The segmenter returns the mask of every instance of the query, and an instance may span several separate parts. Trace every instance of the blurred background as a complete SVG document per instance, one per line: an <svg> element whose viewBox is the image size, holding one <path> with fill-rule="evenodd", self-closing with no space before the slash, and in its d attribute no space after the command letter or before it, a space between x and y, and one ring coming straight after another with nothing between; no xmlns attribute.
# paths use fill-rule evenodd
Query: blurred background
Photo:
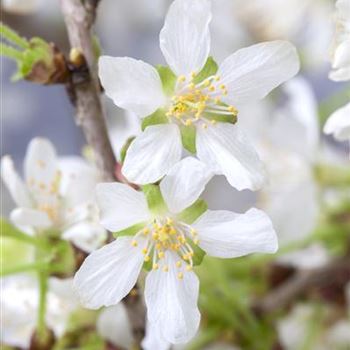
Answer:
<svg viewBox="0 0 350 350"><path fill-rule="evenodd" d="M227 209L243 212L253 205L263 208L272 217L282 248L296 242L309 242L275 259L285 275L295 268L309 269L320 268L334 257L345 253L347 240L309 239L324 223L330 210L349 200L349 182L340 185L327 175L349 170L349 144L336 141L333 137L322 135L322 126L329 115L349 100L349 84L332 82L328 77L335 25L334 21L335 3L331 0L214 0L211 28L211 55L219 62L239 48L263 41L287 38L297 47L302 64L301 71L296 78L280 87L262 102L240 111L239 120L255 144L266 165L270 181L263 190L257 193L235 191L223 177L216 177L209 184L204 195L211 209ZM10 83L16 66L11 60L1 57L1 98L2 154L10 154L20 169L28 142L35 136L44 136L52 141L60 155L81 154L84 144L83 134L74 123L73 110L63 86L43 86L24 81ZM96 28L103 53L114 56L130 56L154 64L165 63L160 51L158 37L170 0L102 0L99 7ZM69 50L67 35L58 2L54 0L1 0L2 21L27 38L38 36L57 45L66 54ZM281 349L302 349L292 342L306 330L302 323L319 318L318 307L298 304L281 317L278 328ZM111 141L118 158L121 147L128 137L140 132L137 118L120 110L106 97L105 102ZM206 312L204 322L220 341L231 345L235 342L227 330L236 322L222 314L228 306L234 308L235 299L216 307L207 302L212 296L208 293L201 302ZM202 274L204 288L214 282L210 277L226 266L208 264L205 268L213 274ZM14 205L6 190L2 188L2 215L7 215ZM346 345L326 345L325 349L350 349L350 324L347 323L341 336L348 336ZM241 271L226 269L227 277L240 279L240 273L252 273L252 269L243 264ZM241 295L252 290L248 287L235 286ZM321 344L314 342L308 349L322 349ZM246 349L260 349L256 343ZM344 300L339 307L345 310L346 304ZM217 349L226 349L221 342Z"/></svg>

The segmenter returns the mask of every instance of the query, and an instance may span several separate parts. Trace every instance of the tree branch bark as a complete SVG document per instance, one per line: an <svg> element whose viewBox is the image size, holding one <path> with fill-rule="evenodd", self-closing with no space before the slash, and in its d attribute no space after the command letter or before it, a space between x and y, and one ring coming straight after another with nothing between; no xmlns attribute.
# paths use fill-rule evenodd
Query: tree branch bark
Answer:
<svg viewBox="0 0 350 350"><path fill-rule="evenodd" d="M81 0L61 0L61 6L68 33L70 43L72 48L79 50L83 55L86 61L89 71L88 78L80 83L73 82L73 92L75 97L76 113L76 122L82 129L87 142L93 149L97 167L101 170L104 181L113 181L116 161L109 139L106 127L104 112L100 97L100 90L96 66L96 58L93 46L93 42L91 30L95 17L95 9L91 6L85 6Z"/></svg>
<svg viewBox="0 0 350 350"><path fill-rule="evenodd" d="M91 30L96 16L96 8L99 0L60 0L62 11L66 25L71 46L71 48L77 50L82 53L89 69L87 79L80 83L75 83L73 78L72 86L75 106L76 104L76 122L82 129L87 142L93 149L97 167L102 171L102 176L105 181L111 181L115 180L115 171L117 163L108 136L105 121L105 117L100 96L100 87L97 72L96 58L93 46L93 39ZM144 336L145 330L145 308L142 297L138 293L136 294L127 296L124 301L130 321L135 343L139 345Z"/></svg>
<svg viewBox="0 0 350 350"><path fill-rule="evenodd" d="M259 314L268 314L283 308L290 304L305 292L312 288L322 288L326 286L331 286L337 284L346 284L350 279L350 257L347 257L334 261L321 268L310 270L301 271L297 272L285 282L283 284L269 292L266 296L259 300L254 304L253 309Z"/></svg>

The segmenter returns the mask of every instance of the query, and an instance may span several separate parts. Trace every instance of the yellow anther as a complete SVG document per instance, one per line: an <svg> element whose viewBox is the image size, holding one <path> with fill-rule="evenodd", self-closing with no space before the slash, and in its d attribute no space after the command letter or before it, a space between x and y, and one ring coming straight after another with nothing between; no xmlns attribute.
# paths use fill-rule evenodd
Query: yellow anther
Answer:
<svg viewBox="0 0 350 350"><path fill-rule="evenodd" d="M218 122L216 120L212 120L210 121L212 125L214 125Z"/></svg>
<svg viewBox="0 0 350 350"><path fill-rule="evenodd" d="M161 248L161 244L159 243L158 242L155 246L156 250L160 250Z"/></svg>
<svg viewBox="0 0 350 350"><path fill-rule="evenodd" d="M214 80L217 81L219 81L221 79L220 76L216 75L215 77L214 75Z"/></svg>
<svg viewBox="0 0 350 350"><path fill-rule="evenodd" d="M191 72L191 77L193 80L196 76L196 72L192 71L194 72Z"/></svg>
<svg viewBox="0 0 350 350"><path fill-rule="evenodd" d="M217 104L221 103L221 101L219 97L216 97L214 100L215 103Z"/></svg>
<svg viewBox="0 0 350 350"><path fill-rule="evenodd" d="M178 81L181 82L185 82L186 81L186 77L184 75L180 75L178 78Z"/></svg>
<svg viewBox="0 0 350 350"><path fill-rule="evenodd" d="M159 259L165 258L164 257L164 252L160 251L158 254Z"/></svg>
<svg viewBox="0 0 350 350"><path fill-rule="evenodd" d="M133 247L137 247L138 245L137 241L135 240L134 239L131 243L131 244Z"/></svg>
<svg viewBox="0 0 350 350"><path fill-rule="evenodd" d="M180 280L183 279L183 273L181 272L179 272L177 276L179 280L180 278Z"/></svg>
<svg viewBox="0 0 350 350"><path fill-rule="evenodd" d="M160 267L159 266L157 263L154 263L152 267L154 269L152 270L156 270Z"/></svg>
<svg viewBox="0 0 350 350"><path fill-rule="evenodd" d="M192 235L196 235L197 233L197 232L193 227L192 229L191 227L190 232Z"/></svg>
<svg viewBox="0 0 350 350"><path fill-rule="evenodd" d="M186 268L187 271L190 271L194 268L190 265L187 265Z"/></svg>
<svg viewBox="0 0 350 350"><path fill-rule="evenodd" d="M209 128L208 127L208 125L206 124L202 124L202 127L205 129Z"/></svg>
<svg viewBox="0 0 350 350"><path fill-rule="evenodd" d="M187 119L185 122L186 127L187 126L191 126L193 123L191 119Z"/></svg>
<svg viewBox="0 0 350 350"><path fill-rule="evenodd" d="M216 88L214 88L216 87L212 85L208 88L210 92L214 92Z"/></svg>
<svg viewBox="0 0 350 350"><path fill-rule="evenodd" d="M150 232L149 228L144 228L143 230L143 234L146 235Z"/></svg>
<svg viewBox="0 0 350 350"><path fill-rule="evenodd" d="M150 261L150 256L148 255L147 254L144 258L145 263L146 262Z"/></svg>
<svg viewBox="0 0 350 350"><path fill-rule="evenodd" d="M194 244L198 245L199 241L199 239L194 239L194 242L193 240Z"/></svg>
<svg viewBox="0 0 350 350"><path fill-rule="evenodd" d="M159 235L157 233L153 233L152 236L153 239L158 240L159 239Z"/></svg>
<svg viewBox="0 0 350 350"><path fill-rule="evenodd" d="M169 268L166 264L163 268L164 273L165 272L168 272L169 270Z"/></svg>
<svg viewBox="0 0 350 350"><path fill-rule="evenodd" d="M171 218L167 218L167 224L169 225L173 225L173 220Z"/></svg>
<svg viewBox="0 0 350 350"><path fill-rule="evenodd" d="M219 87L221 90L226 90L226 86L224 84L220 84Z"/></svg>
<svg viewBox="0 0 350 350"><path fill-rule="evenodd" d="M142 251L143 254L147 254L147 250L148 252L147 248L143 248Z"/></svg>
<svg viewBox="0 0 350 350"><path fill-rule="evenodd" d="M182 262L181 261L177 261L176 264L176 265L179 269L182 265Z"/></svg>
<svg viewBox="0 0 350 350"><path fill-rule="evenodd" d="M190 83L189 85L189 89L194 90L195 88L196 87L194 83Z"/></svg>
<svg viewBox="0 0 350 350"><path fill-rule="evenodd" d="M237 110L234 106L229 106L228 109L228 111L234 114L237 114L238 111Z"/></svg>
<svg viewBox="0 0 350 350"><path fill-rule="evenodd" d="M188 260L189 259L189 255L187 254L185 254L181 257L185 260Z"/></svg>
<svg viewBox="0 0 350 350"><path fill-rule="evenodd" d="M205 80L203 84L206 88L207 87L210 85L210 81L209 80Z"/></svg>
<svg viewBox="0 0 350 350"><path fill-rule="evenodd" d="M169 232L170 235L175 235L176 233L176 229L172 227Z"/></svg>

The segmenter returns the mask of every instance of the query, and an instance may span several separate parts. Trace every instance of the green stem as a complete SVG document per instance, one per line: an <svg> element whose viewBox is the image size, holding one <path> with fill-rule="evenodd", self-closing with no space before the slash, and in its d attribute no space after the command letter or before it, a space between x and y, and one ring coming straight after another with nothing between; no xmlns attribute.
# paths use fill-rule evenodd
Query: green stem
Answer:
<svg viewBox="0 0 350 350"><path fill-rule="evenodd" d="M4 38L10 42L11 42L21 48L25 49L29 48L29 44L27 40L21 37L13 30L9 27L3 23L0 22L0 35Z"/></svg>
<svg viewBox="0 0 350 350"><path fill-rule="evenodd" d="M47 270L49 266L50 265L46 262L39 261L31 264L20 265L13 267L2 269L1 268L0 277L4 277L10 275L26 272Z"/></svg>
<svg viewBox="0 0 350 350"><path fill-rule="evenodd" d="M37 321L37 330L40 341L41 339L44 342L47 335L46 320L45 320L47 305L47 301L48 279L48 275L46 271L39 271L38 273L39 285L39 297Z"/></svg>
<svg viewBox="0 0 350 350"><path fill-rule="evenodd" d="M22 60L22 53L14 48L3 43L0 43L0 54L1 56L5 56L7 57L15 60L18 61Z"/></svg>

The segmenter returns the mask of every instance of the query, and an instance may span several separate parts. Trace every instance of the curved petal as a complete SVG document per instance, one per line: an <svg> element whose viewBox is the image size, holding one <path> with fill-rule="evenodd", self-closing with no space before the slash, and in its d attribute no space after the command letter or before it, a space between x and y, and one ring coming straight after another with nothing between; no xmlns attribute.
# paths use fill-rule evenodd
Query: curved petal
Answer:
<svg viewBox="0 0 350 350"><path fill-rule="evenodd" d="M335 111L328 119L324 127L324 133L329 134L334 134L335 138L341 141L350 140L350 103L349 103Z"/></svg>
<svg viewBox="0 0 350 350"><path fill-rule="evenodd" d="M100 210L100 222L105 228L111 231L118 231L129 227L135 224L148 220L150 216L146 199L143 193L136 190L127 185L119 183L99 183L96 188L96 196L97 204Z"/></svg>
<svg viewBox="0 0 350 350"><path fill-rule="evenodd" d="M49 217L45 212L33 209L25 208L16 208L11 212L10 217L11 221L16 225L21 226L25 226L41 228L46 228L51 227L52 223Z"/></svg>
<svg viewBox="0 0 350 350"><path fill-rule="evenodd" d="M151 114L164 104L165 101L162 89L162 84L158 73L154 67L142 61L127 57L118 57L102 56L99 60L99 77L107 95L119 107L135 113L140 117L144 117Z"/></svg>
<svg viewBox="0 0 350 350"><path fill-rule="evenodd" d="M197 154L199 159L206 163L217 173L224 174L231 185L239 190L247 189L256 190L260 188L264 183L265 173L262 163L250 142L243 133L239 130L238 126L227 123L218 123L215 125L211 125L206 129L198 127L196 140Z"/></svg>
<svg viewBox="0 0 350 350"><path fill-rule="evenodd" d="M210 48L210 40L209 25L211 18L211 9L209 0L175 0L171 5L165 20L165 24L160 33L160 46L164 56L168 64L174 73L178 75L188 75L192 72L199 72L204 65L208 57Z"/></svg>
<svg viewBox="0 0 350 350"><path fill-rule="evenodd" d="M256 44L239 50L224 60L220 66L217 74L221 77L220 84L225 84L229 95L221 99L228 104L237 105L252 102L263 98L272 90L282 83L294 76L299 71L299 59L295 47L287 41L273 41Z"/></svg>
<svg viewBox="0 0 350 350"><path fill-rule="evenodd" d="M32 207L32 202L28 190L26 186L16 171L12 159L8 156L4 156L1 160L1 177L8 189L13 199L18 206L25 207Z"/></svg>
<svg viewBox="0 0 350 350"><path fill-rule="evenodd" d="M188 157L175 164L172 168L162 180L160 184L160 188L164 199L170 211L177 214L195 202L203 191L205 186L212 176L213 174L207 166L202 162L192 157Z"/></svg>
<svg viewBox="0 0 350 350"><path fill-rule="evenodd" d="M146 322L146 334L141 344L143 350L167 350L171 349L171 344L165 340L163 338L158 327L154 325L149 322Z"/></svg>
<svg viewBox="0 0 350 350"><path fill-rule="evenodd" d="M42 138L34 138L28 146L26 156L25 155L24 167L26 182L31 186L35 182L34 186L42 184L49 186L54 181L57 174L57 165L56 152L53 145L49 140Z"/></svg>
<svg viewBox="0 0 350 350"><path fill-rule="evenodd" d="M74 277L74 288L77 292L81 302L86 307L92 309L97 309L103 306L109 306L117 304L123 298L128 294L135 284L143 264L143 255L141 249L131 246L133 238L127 237L121 237L100 249L95 251L87 257L83 264Z"/></svg>
<svg viewBox="0 0 350 350"><path fill-rule="evenodd" d="M277 237L272 225L271 221L265 213L257 209L253 208L243 214L239 214L228 211L218 210L220 211L207 211L196 220L192 227L197 230L199 239L199 246L209 254L209 255L222 258L231 258L238 257L257 252L268 253L276 253L278 246Z"/></svg>
<svg viewBox="0 0 350 350"><path fill-rule="evenodd" d="M181 135L178 126L174 124L162 124L147 127L143 133L136 137L128 149L122 171L123 175L131 182L138 184L144 184L153 183L157 181L167 173L175 163L181 159L182 151Z"/></svg>
<svg viewBox="0 0 350 350"><path fill-rule="evenodd" d="M197 305L199 286L199 281L196 275L191 271L186 271L181 280L177 278L176 263L176 256L167 251L165 259L169 267L168 273L160 269L151 271L146 278L145 291L145 300L148 312L148 319L151 324L159 329L163 338L171 343L184 343L189 341L196 334L200 321L200 314Z"/></svg>

